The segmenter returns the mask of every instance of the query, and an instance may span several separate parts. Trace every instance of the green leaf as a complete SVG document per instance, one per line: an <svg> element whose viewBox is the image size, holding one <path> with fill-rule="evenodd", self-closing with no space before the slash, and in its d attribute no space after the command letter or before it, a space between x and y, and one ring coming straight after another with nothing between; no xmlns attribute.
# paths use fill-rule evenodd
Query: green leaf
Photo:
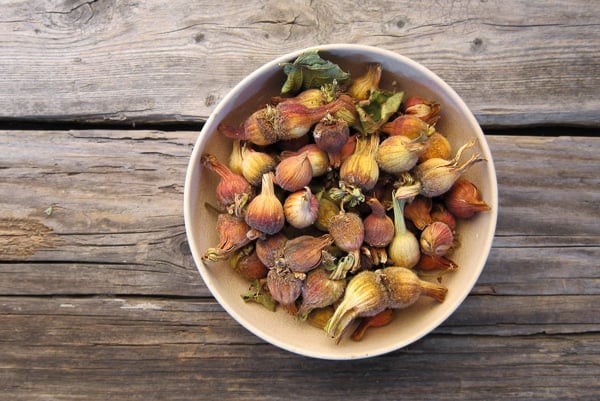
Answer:
<svg viewBox="0 0 600 401"><path fill-rule="evenodd" d="M262 285L259 280L255 280L251 285L249 291L240 295L245 302L254 302L260 304L264 307L270 311L275 311L277 303L276 302L267 291L264 290Z"/></svg>
<svg viewBox="0 0 600 401"><path fill-rule="evenodd" d="M330 61L322 59L319 55L318 50L314 49L305 52L298 56L293 63L282 63L283 70L287 78L281 90L281 94L295 94L302 90L313 88L321 88L322 85L331 84L335 79L339 83L344 83L350 79L350 75L342 70L338 65Z"/></svg>
<svg viewBox="0 0 600 401"><path fill-rule="evenodd" d="M378 90L374 90L371 94L369 99L356 107L364 132L368 134L371 134L377 131L381 126L387 122L392 115L398 111L403 98L404 92L391 92Z"/></svg>
<svg viewBox="0 0 600 401"><path fill-rule="evenodd" d="M294 94L300 91L302 87L303 79L302 68L295 66L291 64L286 64L283 68L284 73L288 76L281 90L281 95L288 94Z"/></svg>

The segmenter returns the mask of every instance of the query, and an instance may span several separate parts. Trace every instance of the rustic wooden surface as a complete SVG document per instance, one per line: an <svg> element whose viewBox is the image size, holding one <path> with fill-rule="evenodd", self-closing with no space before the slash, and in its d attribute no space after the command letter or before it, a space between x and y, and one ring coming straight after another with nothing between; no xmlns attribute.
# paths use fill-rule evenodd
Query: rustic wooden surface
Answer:
<svg viewBox="0 0 600 401"><path fill-rule="evenodd" d="M600 396L600 176L600 13L594 1L366 1L359 8L352 1L250 1L220 4L205 1L111 0L49 0L39 1L7 0L0 9L0 371L0 400L283 400L495 400L597 400ZM498 175L500 207L496 236L486 268L466 302L432 334L404 349L380 357L352 362L321 361L298 356L269 345L242 328L214 301L195 268L186 240L182 211L183 183L188 159L201 124L228 90L253 69L288 50L336 41L374 45L401 53L421 62L448 81L469 104L488 136Z"/></svg>
<svg viewBox="0 0 600 401"><path fill-rule="evenodd" d="M550 123L596 125L600 120L597 107L598 89L600 85L600 60L598 56L598 3L589 0L531 1L522 0L498 1L362 1L359 6L352 0L297 1L259 0L221 2L172 0L167 4L162 0L46 0L40 1L4 0L0 18L0 62L3 72L0 76L0 114L7 117L43 120L110 121L202 121L233 85L261 64L286 52L323 43L347 42L378 46L401 53L423 63L454 87L484 125Z"/></svg>

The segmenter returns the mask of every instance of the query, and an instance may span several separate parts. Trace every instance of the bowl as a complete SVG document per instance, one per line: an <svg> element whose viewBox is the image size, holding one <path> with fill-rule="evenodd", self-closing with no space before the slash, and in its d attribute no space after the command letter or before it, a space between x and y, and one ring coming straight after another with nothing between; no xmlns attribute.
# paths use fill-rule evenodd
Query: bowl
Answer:
<svg viewBox="0 0 600 401"><path fill-rule="evenodd" d="M222 122L233 124L241 123L252 112L268 103L272 96L277 96L285 78L280 63L293 61L308 48L294 51L268 62L243 79L218 104L200 132L189 161L184 190L184 215L187 236L194 260L203 280L217 301L237 322L263 340L290 352L309 357L333 360L349 360L378 356L404 347L422 338L441 324L455 311L468 295L484 268L494 236L498 209L496 177L492 157L486 140L473 114L453 89L435 74L422 65L395 52L368 46L349 44L328 44L314 47L322 58L336 63L355 77L362 75L368 63L380 63L384 72L380 87L388 88L394 80L405 96L417 96L438 101L441 105L440 118L436 126L449 140L454 151L471 138L477 138L476 150L488 161L474 164L464 175L478 186L492 211L477 214L474 218L460 222L457 229L461 244L451 256L460 268L443 276L443 283L448 289L447 297L441 304L428 299L421 299L409 308L395 311L397 315L389 325L369 331L362 341L344 339L338 344L323 331L295 318L279 308L276 312L271 312L255 303L245 303L239 295L249 290L249 282L242 278L229 267L228 262L205 264L201 258L206 249L217 244L216 215L205 203L216 204L214 190L218 182L217 175L202 167L200 160L202 153L209 152L226 162L231 152L231 140L217 133L216 127Z"/></svg>

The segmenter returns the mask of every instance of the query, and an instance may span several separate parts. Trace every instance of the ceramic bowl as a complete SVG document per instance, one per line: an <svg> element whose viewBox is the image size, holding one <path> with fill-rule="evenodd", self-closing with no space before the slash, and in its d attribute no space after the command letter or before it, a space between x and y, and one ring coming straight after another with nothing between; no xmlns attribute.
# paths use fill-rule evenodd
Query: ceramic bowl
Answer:
<svg viewBox="0 0 600 401"><path fill-rule="evenodd" d="M239 295L249 289L249 283L240 277L228 266L228 262L205 264L201 259L206 249L217 244L216 214L204 204L216 204L214 194L218 179L217 175L201 166L200 158L203 153L210 152L225 162L231 153L231 141L218 134L216 128L223 121L233 124L241 123L249 114L269 102L271 97L277 95L285 79L280 63L293 61L307 48L291 52L271 61L260 67L239 82L219 103L199 134L189 162L184 191L184 213L187 236L194 260L204 282L219 303L237 322L263 340L288 351L310 357L335 360L349 360L376 356L400 349L422 338L443 323L461 304L474 286L486 262L494 235L497 216L497 185L493 161L487 142L471 111L451 87L424 66L400 54L374 47L346 44L315 46L322 58L335 62L355 77L363 74L368 63L380 63L384 69L380 87L387 88L393 80L406 96L417 96L438 101L441 105L441 117L436 126L449 140L455 149L470 139L477 138L476 150L488 161L474 164L464 176L474 182L482 192L484 199L493 209L489 212L479 213L475 218L460 222L457 229L461 244L451 257L461 267L443 277L443 284L449 288L445 302L439 303L424 297L409 308L397 311L392 323L384 327L370 330L365 338L358 342L345 338L338 344L323 331L296 319L281 309L273 313L254 303L245 303Z"/></svg>

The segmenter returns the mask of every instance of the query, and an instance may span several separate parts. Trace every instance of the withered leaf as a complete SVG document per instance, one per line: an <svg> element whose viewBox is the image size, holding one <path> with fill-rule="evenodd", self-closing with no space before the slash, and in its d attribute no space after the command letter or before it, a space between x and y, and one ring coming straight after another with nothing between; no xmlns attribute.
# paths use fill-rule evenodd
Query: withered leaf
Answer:
<svg viewBox="0 0 600 401"><path fill-rule="evenodd" d="M343 71L337 64L319 57L318 50L314 49L305 52L298 56L294 62L290 63L282 63L283 70L287 78L281 90L281 94L295 94L302 90L313 88L320 88L322 85L329 84L335 80L340 84L350 80L350 75Z"/></svg>
<svg viewBox="0 0 600 401"><path fill-rule="evenodd" d="M392 115L397 112L402 101L404 93L402 92L391 92L379 90L374 90L370 95L368 100L360 103L356 107L362 126L364 133L371 134L378 130L383 124L387 122Z"/></svg>
<svg viewBox="0 0 600 401"><path fill-rule="evenodd" d="M261 305L268 310L275 311L277 303L271 296L263 287L259 280L255 280L251 285L249 291L240 295L245 302L253 302L257 303Z"/></svg>

